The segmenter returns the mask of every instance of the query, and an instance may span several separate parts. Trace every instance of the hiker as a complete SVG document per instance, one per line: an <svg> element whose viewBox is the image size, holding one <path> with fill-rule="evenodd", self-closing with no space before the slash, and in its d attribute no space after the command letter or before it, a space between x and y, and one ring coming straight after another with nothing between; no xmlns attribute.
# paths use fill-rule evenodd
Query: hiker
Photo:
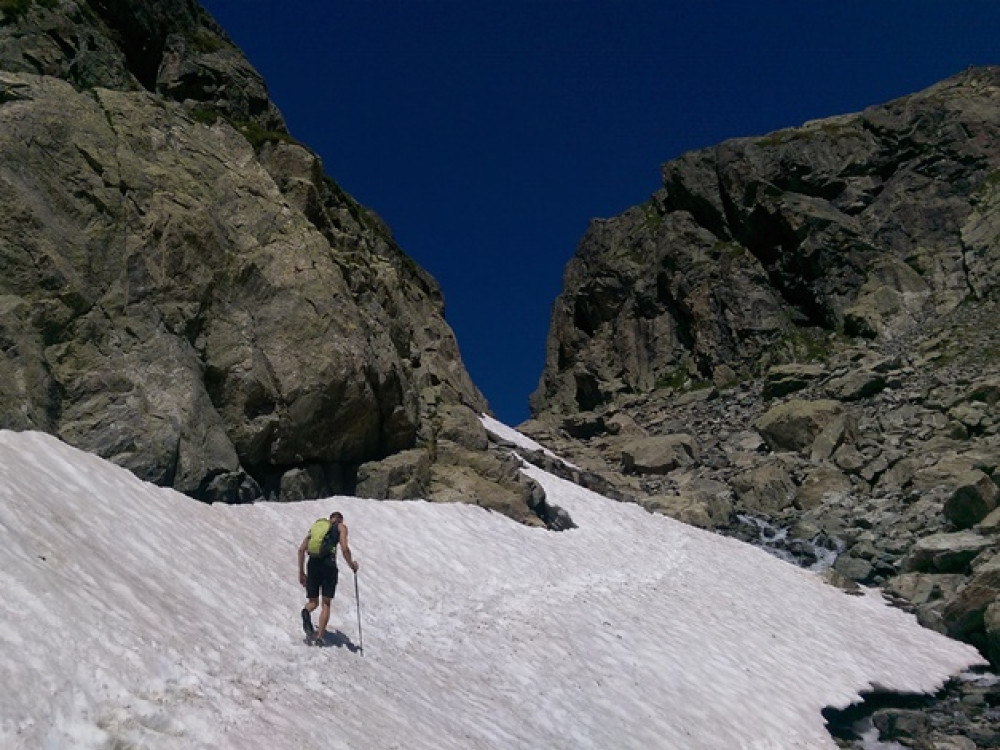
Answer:
<svg viewBox="0 0 1000 750"><path fill-rule="evenodd" d="M306 588L307 602L301 613L303 628L307 636L317 645L323 645L330 612L331 601L334 596L338 579L338 570L336 562L336 549L339 542L343 556L355 574L360 566L353 559L348 543L348 529L340 512L333 512L328 519L320 519L314 522L298 549L299 583ZM319 605L319 595L322 593L322 606L317 631L313 626L311 614ZM308 564L304 565L307 552L309 556Z"/></svg>

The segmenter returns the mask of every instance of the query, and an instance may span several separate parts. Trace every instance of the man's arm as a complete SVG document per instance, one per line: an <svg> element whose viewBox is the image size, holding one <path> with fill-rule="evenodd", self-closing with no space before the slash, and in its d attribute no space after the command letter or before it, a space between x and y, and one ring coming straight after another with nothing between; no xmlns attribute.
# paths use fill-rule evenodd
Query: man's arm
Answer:
<svg viewBox="0 0 1000 750"><path fill-rule="evenodd" d="M357 562L353 560L352 554L348 542L348 530L346 525L340 522L339 527L340 544L343 555L348 564L354 572L357 572L359 566Z"/></svg>
<svg viewBox="0 0 1000 750"><path fill-rule="evenodd" d="M306 576L304 564L309 538L308 533L304 538L298 549L298 563L299 579L300 585L305 586L306 584Z"/></svg>

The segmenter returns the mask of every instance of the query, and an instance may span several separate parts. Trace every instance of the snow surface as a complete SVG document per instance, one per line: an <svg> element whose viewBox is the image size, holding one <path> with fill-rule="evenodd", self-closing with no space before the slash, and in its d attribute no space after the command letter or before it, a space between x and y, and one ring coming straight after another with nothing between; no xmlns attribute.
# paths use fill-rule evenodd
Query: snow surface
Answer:
<svg viewBox="0 0 1000 750"><path fill-rule="evenodd" d="M525 468L580 527L560 533L522 526L476 506L338 498L290 504L205 505L172 491L145 484L126 471L42 434L1 432L0 442L0 748L65 748L327 748L635 748L759 750L834 748L819 711L826 706L845 706L874 684L894 690L929 691L981 658L972 648L923 629L909 615L885 605L877 594L852 598L762 551L608 499L531 468ZM342 647L307 648L299 626L303 594L297 582L296 550L310 523L336 509L344 511L358 572L365 652L359 654L354 579L344 565L331 622Z"/></svg>
<svg viewBox="0 0 1000 750"><path fill-rule="evenodd" d="M572 468L579 468L551 451L535 441L512 428L487 415L482 414L480 418L486 430L499 439L515 445L530 452L540 451L551 458L555 459Z"/></svg>

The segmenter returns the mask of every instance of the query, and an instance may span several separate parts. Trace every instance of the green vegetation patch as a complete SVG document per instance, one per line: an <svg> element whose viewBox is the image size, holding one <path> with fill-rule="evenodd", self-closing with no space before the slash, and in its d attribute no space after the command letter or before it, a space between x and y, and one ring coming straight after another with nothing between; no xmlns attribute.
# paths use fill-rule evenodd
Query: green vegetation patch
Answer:
<svg viewBox="0 0 1000 750"><path fill-rule="evenodd" d="M660 376L656 382L656 390L671 390L675 392L685 392L702 390L714 386L711 380L693 377L685 366L679 366Z"/></svg>
<svg viewBox="0 0 1000 750"><path fill-rule="evenodd" d="M196 51L206 54L217 52L229 46L221 37L209 30L204 28L200 28L196 30L191 38L192 45Z"/></svg>
<svg viewBox="0 0 1000 750"><path fill-rule="evenodd" d="M663 216L651 200L639 206L643 213L646 226L654 232L660 227L663 221Z"/></svg>
<svg viewBox="0 0 1000 750"><path fill-rule="evenodd" d="M11 23L16 21L26 14L32 4L32 0L0 0L0 14L2 14L2 23Z"/></svg>
<svg viewBox="0 0 1000 750"><path fill-rule="evenodd" d="M842 332L832 331L819 327L795 326L783 337L774 342L769 348L769 356L762 356L754 369L756 375L761 375L771 365L783 362L812 363L825 362L838 351L850 346L852 338Z"/></svg>
<svg viewBox="0 0 1000 750"><path fill-rule="evenodd" d="M985 194L991 193L999 187L1000 187L1000 170L994 170L986 176L986 177L974 192L976 196L981 196Z"/></svg>
<svg viewBox="0 0 1000 750"><path fill-rule="evenodd" d="M818 121L798 127L782 129L760 137L756 141L757 145L770 148L797 142L805 142L821 138L828 140L839 140L860 133L854 121L843 118L832 118L827 121Z"/></svg>
<svg viewBox="0 0 1000 750"><path fill-rule="evenodd" d="M711 256L718 259L726 259L734 261L744 257L747 253L746 249L740 244L734 241L720 241L715 242L710 252Z"/></svg>
<svg viewBox="0 0 1000 750"><path fill-rule="evenodd" d="M200 106L192 109L190 113L193 120L201 124L209 126L214 125L218 120L220 116L217 111L209 107Z"/></svg>
<svg viewBox="0 0 1000 750"><path fill-rule="evenodd" d="M790 353L794 361L805 362L813 362L825 360L832 353L829 338L829 332L822 329L800 328L795 328L789 335L786 341L790 349Z"/></svg>
<svg viewBox="0 0 1000 750"><path fill-rule="evenodd" d="M282 142L294 144L300 143L286 132L280 131L267 130L256 123L248 121L237 121L232 123L237 130L242 134L257 152L264 145L268 143L277 143Z"/></svg>
<svg viewBox="0 0 1000 750"><path fill-rule="evenodd" d="M258 152L262 146L268 143L277 143L281 142L302 145L287 132L269 130L252 121L232 120L223 113L210 106L197 106L189 110L190 117L196 122L208 126L214 125L219 119L223 119L235 128L251 145Z"/></svg>
<svg viewBox="0 0 1000 750"><path fill-rule="evenodd" d="M52 9L57 6L59 0L0 0L0 23L6 24L13 23L17 21L24 16L34 4L47 9Z"/></svg>

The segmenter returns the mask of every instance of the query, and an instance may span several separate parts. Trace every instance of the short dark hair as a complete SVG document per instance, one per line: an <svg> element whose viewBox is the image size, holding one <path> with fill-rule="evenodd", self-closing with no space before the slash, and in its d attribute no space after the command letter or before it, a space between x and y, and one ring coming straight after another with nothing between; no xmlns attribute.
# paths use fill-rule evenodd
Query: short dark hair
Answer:
<svg viewBox="0 0 1000 750"><path fill-rule="evenodd" d="M343 522L343 515L340 511L336 511L330 514L330 520L337 522Z"/></svg>

